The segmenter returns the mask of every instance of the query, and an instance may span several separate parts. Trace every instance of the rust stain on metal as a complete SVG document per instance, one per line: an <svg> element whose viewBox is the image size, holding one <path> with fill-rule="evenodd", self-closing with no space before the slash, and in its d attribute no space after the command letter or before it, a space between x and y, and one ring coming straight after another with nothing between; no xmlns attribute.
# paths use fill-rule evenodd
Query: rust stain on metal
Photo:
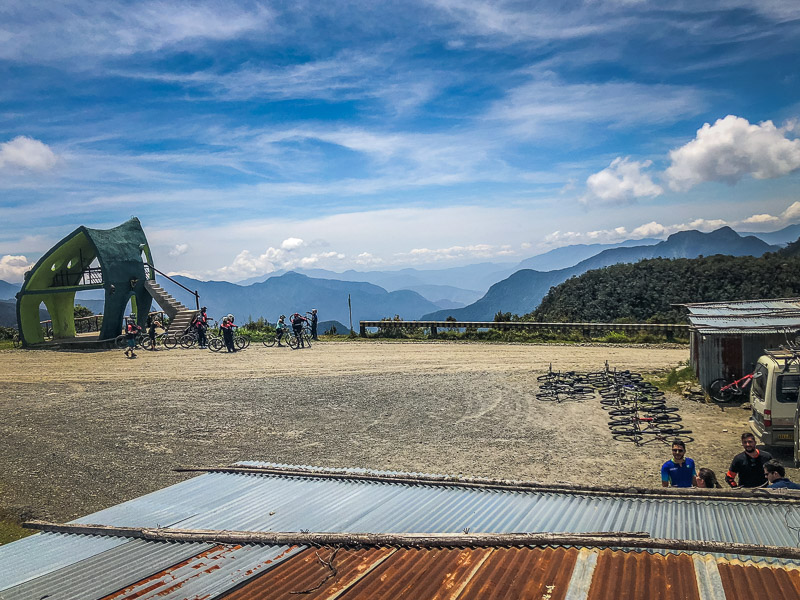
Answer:
<svg viewBox="0 0 800 600"><path fill-rule="evenodd" d="M321 560L329 560L333 551L329 548L309 548L286 560L226 596L226 600L248 600L256 598L260 600L285 599L330 599L338 597L347 592L367 574L371 572L373 566L380 563L397 551L391 548L351 549L342 549L337 553L334 564L338 573L318 589L301 595L291 593L310 589L319 584L329 573L329 569L322 564Z"/></svg>
<svg viewBox="0 0 800 600"><path fill-rule="evenodd" d="M646 552L630 552L603 550L599 554L587 600L606 600L610 598L617 600L700 600L692 558L687 554L653 554Z"/></svg>
<svg viewBox="0 0 800 600"><path fill-rule="evenodd" d="M342 548L308 548L299 552L293 547L245 572L237 572L231 585L241 585L225 595L226 600L272 600L276 599L353 600L380 598L423 598L431 600L457 600L534 598L538 600L564 600L568 593L579 552L578 548L501 548L419 548L397 547ZM591 576L587 600L700 600L692 554L668 554L604 549L596 551L597 561ZM771 600L800 600L800 569L760 565L721 561L717 562L727 600L750 600L754 597L765 597ZM196 577L217 570L238 546L218 546L104 598L115 600L169 595Z"/></svg>
<svg viewBox="0 0 800 600"><path fill-rule="evenodd" d="M755 598L769 598L769 600L797 600L800 596L800 571L793 569L787 569L771 567L761 567L750 564L721 563L718 568L727 600L751 600Z"/></svg>
<svg viewBox="0 0 800 600"><path fill-rule="evenodd" d="M242 547L240 546L229 546L215 546L151 576L141 580L123 589L106 596L101 600L131 600L153 595L162 596L182 587L187 581L199 575L202 568L206 571L218 569L220 565L208 564L212 561L223 559L228 554ZM185 567L198 571L188 578L177 579L174 572Z"/></svg>
<svg viewBox="0 0 800 600"><path fill-rule="evenodd" d="M468 582L459 598L461 600L484 598L545 598L549 600L564 600L578 553L577 549L554 548L499 548L494 549L481 568Z"/></svg>

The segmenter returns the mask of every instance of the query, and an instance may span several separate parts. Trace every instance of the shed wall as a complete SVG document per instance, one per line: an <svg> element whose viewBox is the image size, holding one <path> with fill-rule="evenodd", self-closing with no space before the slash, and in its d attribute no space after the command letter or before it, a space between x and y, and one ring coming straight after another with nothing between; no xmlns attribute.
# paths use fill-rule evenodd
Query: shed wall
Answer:
<svg viewBox="0 0 800 600"><path fill-rule="evenodd" d="M764 350L778 347L786 342L785 335L781 333L741 333L702 333L692 330L691 349L691 361L702 387L707 389L711 382L718 378L732 380L752 372L759 357L764 354Z"/></svg>

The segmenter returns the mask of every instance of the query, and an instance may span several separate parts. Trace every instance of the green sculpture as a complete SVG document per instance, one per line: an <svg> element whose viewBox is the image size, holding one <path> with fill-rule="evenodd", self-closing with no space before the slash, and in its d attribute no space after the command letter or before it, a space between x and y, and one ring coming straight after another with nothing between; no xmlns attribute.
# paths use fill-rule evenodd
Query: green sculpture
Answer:
<svg viewBox="0 0 800 600"><path fill-rule="evenodd" d="M17 318L22 341L25 346L43 342L44 338L39 319L39 306L43 301L51 317L54 339L75 338L74 303L76 292L94 289L105 289L104 315L99 340L112 340L120 333L126 307L130 299L139 324L144 326L153 300L144 284L146 279L155 277L154 272L145 263L153 264L148 243L138 218L134 217L119 226L108 230L92 229L83 226L79 227L48 251L25 276L25 280L17 298ZM91 266L96 258L98 266Z"/></svg>

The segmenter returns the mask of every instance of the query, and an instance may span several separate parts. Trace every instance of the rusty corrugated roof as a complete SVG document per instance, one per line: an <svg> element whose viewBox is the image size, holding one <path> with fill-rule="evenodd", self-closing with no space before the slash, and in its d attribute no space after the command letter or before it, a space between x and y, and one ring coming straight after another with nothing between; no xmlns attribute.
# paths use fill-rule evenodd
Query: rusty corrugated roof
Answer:
<svg viewBox="0 0 800 600"><path fill-rule="evenodd" d="M286 560L225 595L226 600L275 600L301 597L311 600L356 600L378 598L401 598L451 600L541 598L556 600L583 598L587 600L706 600L750 600L754 597L767 597L771 600L797 600L800 596L800 570L730 562L708 555L686 554L657 554L606 549L596 550L569 548L467 548L427 549L378 547L354 549L308 549Z"/></svg>

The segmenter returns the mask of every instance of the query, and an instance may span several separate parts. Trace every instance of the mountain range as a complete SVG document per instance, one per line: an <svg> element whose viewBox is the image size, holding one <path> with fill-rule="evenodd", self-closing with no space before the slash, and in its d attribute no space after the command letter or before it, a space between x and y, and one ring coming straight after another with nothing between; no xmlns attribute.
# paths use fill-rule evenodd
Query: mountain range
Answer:
<svg viewBox="0 0 800 600"><path fill-rule="evenodd" d="M654 257L685 258L717 254L760 256L800 237L800 224L766 234L738 234L727 226L707 234L696 231L679 232L660 242L656 240L632 240L612 245L596 244L567 246L515 263L482 263L446 269L402 269L394 271L347 271L340 273L319 269L283 272L236 283L221 281L203 281L176 275L175 280L200 293L200 299L213 317L234 312L239 323L260 317L275 321L280 314L302 313L318 307L321 319L350 323L348 296L351 301L353 323L398 315L405 319L443 320L450 315L460 320L491 320L498 311L525 314L533 310L552 286L592 269ZM95 290L80 293L76 302L87 306L97 313L102 311L102 291ZM194 306L194 296L162 277L158 280L170 293L189 307ZM0 280L0 298L12 299L21 286Z"/></svg>
<svg viewBox="0 0 800 600"><path fill-rule="evenodd" d="M630 263L649 258L694 258L704 255L725 254L735 256L760 256L767 252L779 249L753 236L742 237L728 226L706 234L698 231L683 231L672 235L666 240L653 245L616 248L605 250L569 268L544 272L528 269L517 271L506 279L494 284L483 298L468 306L460 309L435 311L422 316L422 320L445 320L449 315L460 321L489 321L499 311L523 315L530 312L536 308L550 288L587 271L619 263Z"/></svg>

